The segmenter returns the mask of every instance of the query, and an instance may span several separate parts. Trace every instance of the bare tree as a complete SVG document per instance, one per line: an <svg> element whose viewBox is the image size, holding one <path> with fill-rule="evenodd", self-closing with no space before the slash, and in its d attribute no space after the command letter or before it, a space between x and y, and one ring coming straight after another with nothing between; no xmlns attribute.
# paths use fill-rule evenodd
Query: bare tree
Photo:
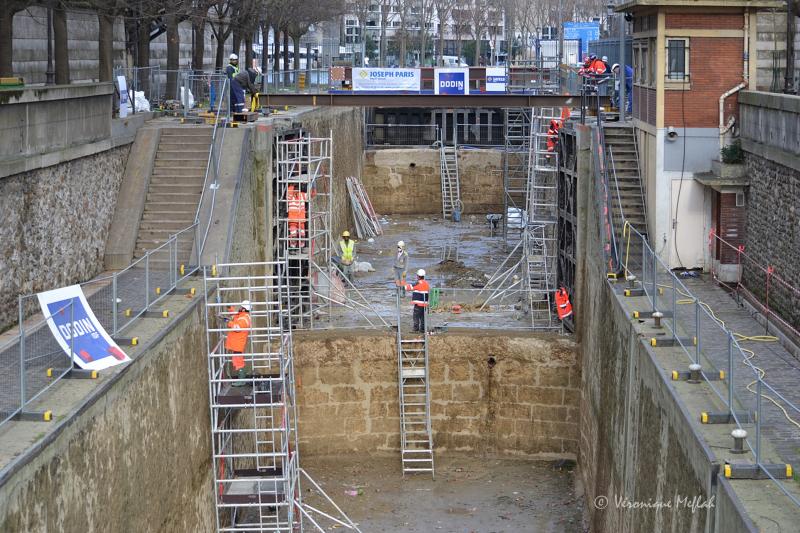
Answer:
<svg viewBox="0 0 800 533"><path fill-rule="evenodd" d="M470 28L471 10L467 7L459 3L454 7L452 8L451 17L453 21L453 31L456 38L456 52L459 66L461 64L463 36L470 32Z"/></svg>
<svg viewBox="0 0 800 533"><path fill-rule="evenodd" d="M377 0L380 11L380 66L385 67L387 51L387 31L389 20L389 14L393 1L394 0Z"/></svg>
<svg viewBox="0 0 800 533"><path fill-rule="evenodd" d="M469 14L469 30L475 42L475 48L473 61L473 65L478 65L481 54L481 40L489 20L489 15L488 11L491 6L490 0L472 0L468 10Z"/></svg>
<svg viewBox="0 0 800 533"><path fill-rule="evenodd" d="M366 24L370 11L373 0L348 0L346 5L348 12L355 16L358 20L359 36L362 49L361 66L364 66L364 56L366 53L366 47L365 43L366 35Z"/></svg>
<svg viewBox="0 0 800 533"><path fill-rule="evenodd" d="M395 35L399 42L400 51L399 66L406 67L407 49L410 33L413 26L413 21L415 17L413 11L416 5L416 0L397 0L396 4L396 8L398 19L400 25L398 30Z"/></svg>
<svg viewBox="0 0 800 533"><path fill-rule="evenodd" d="M457 0L432 0L436 11L436 16L439 22L438 35L438 44L437 55L440 66L444 64L443 60L446 31L453 10L457 3Z"/></svg>
<svg viewBox="0 0 800 533"><path fill-rule="evenodd" d="M435 13L435 0L419 0L418 4L419 6L420 37L420 52L421 66L425 66L425 57L427 52L428 38L430 29Z"/></svg>

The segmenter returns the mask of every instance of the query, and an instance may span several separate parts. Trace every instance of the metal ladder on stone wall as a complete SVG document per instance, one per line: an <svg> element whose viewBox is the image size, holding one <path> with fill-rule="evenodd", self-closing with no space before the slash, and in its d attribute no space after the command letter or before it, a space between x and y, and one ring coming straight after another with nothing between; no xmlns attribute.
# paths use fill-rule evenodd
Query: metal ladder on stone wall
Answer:
<svg viewBox="0 0 800 533"><path fill-rule="evenodd" d="M430 473L435 477L430 410L430 400L428 350L428 314L426 308L425 327L421 337L410 336L405 339L402 331L400 307L401 303L400 291L397 291L397 315L398 321L397 332L398 382L401 430L401 459L403 475L407 473Z"/></svg>
<svg viewBox="0 0 800 533"><path fill-rule="evenodd" d="M442 208L443 218L452 220L454 211L457 209L462 212L462 206L460 196L460 183L457 156L457 145L447 146L442 139L440 142L440 169L442 200Z"/></svg>

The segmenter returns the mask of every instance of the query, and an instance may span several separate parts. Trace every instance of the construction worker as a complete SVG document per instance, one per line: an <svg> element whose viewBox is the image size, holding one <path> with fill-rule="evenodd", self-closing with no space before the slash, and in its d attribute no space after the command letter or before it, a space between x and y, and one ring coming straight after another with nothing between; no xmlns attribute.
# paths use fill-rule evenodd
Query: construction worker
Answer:
<svg viewBox="0 0 800 533"><path fill-rule="evenodd" d="M352 267L355 255L355 241L350 238L350 232L346 230L342 234L339 242L340 256L339 261L342 267L342 271L345 277L352 282Z"/></svg>
<svg viewBox="0 0 800 533"><path fill-rule="evenodd" d="M605 68L605 72L609 72L610 70L610 66L608 62L608 57L606 56L602 56L601 60L603 63Z"/></svg>
<svg viewBox="0 0 800 533"><path fill-rule="evenodd" d="M589 73L597 76L601 76L605 74L607 69L605 64L602 59L597 58L597 56L591 53L590 60Z"/></svg>
<svg viewBox="0 0 800 533"><path fill-rule="evenodd" d="M559 121L553 118L550 122L549 127L547 132L547 136L546 145L548 154L547 155L547 159L550 159L550 154L555 152L558 144L559 136L559 130L561 125Z"/></svg>
<svg viewBox="0 0 800 533"><path fill-rule="evenodd" d="M237 73L231 81L232 112L236 113L240 113L244 112L245 105L244 92L245 87L252 96L257 97L258 90L254 83L258 74L252 69L247 69Z"/></svg>
<svg viewBox="0 0 800 533"><path fill-rule="evenodd" d="M229 80L232 80L239 72L238 62L238 58L237 54L231 54L229 57L229 64L226 66L225 73Z"/></svg>
<svg viewBox="0 0 800 533"><path fill-rule="evenodd" d="M624 79L626 96L626 112L629 113L632 111L632 106L633 70L631 66L625 64L625 81ZM617 100L619 99L620 90L619 85L621 81L620 68L620 64L614 64L611 69L616 78L615 86L616 85ZM617 108L619 106L619 102L617 101Z"/></svg>
<svg viewBox="0 0 800 533"><path fill-rule="evenodd" d="M562 286L556 291L555 298L557 309L558 318L563 321L566 318L572 315L572 307L566 289Z"/></svg>
<svg viewBox="0 0 800 533"><path fill-rule="evenodd" d="M245 360L242 354L246 351L247 341L250 332L251 324L251 302L245 299L240 305L238 311L227 323L228 332L225 341L225 350L232 355L231 362L233 369L237 374L238 381L232 384L237 387L245 385Z"/></svg>
<svg viewBox="0 0 800 533"><path fill-rule="evenodd" d="M405 284L405 291L412 291L413 321L413 332L425 332L425 311L428 306L429 293L430 289L428 282L424 279L426 274L424 269L417 270L417 281L415 285Z"/></svg>
<svg viewBox="0 0 800 533"><path fill-rule="evenodd" d="M400 240L397 244L397 251L393 266L395 286L401 291L401 296L405 296L406 275L408 263L408 254L406 250L404 241Z"/></svg>
<svg viewBox="0 0 800 533"><path fill-rule="evenodd" d="M306 227L306 211L307 193L296 189L294 185L289 185L287 191L288 214L289 244L290 247L305 247Z"/></svg>

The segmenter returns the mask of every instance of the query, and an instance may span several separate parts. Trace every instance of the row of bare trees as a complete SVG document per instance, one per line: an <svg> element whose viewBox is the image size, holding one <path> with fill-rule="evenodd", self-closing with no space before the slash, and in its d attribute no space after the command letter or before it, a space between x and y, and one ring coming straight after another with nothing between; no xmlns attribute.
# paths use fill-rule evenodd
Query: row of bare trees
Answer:
<svg viewBox="0 0 800 533"><path fill-rule="evenodd" d="M299 51L301 38L312 25L341 16L345 9L345 0L206 0L177 0L168 4L158 0L54 0L35 2L28 0L0 0L0 77L13 76L13 25L14 15L30 7L39 6L47 8L48 19L52 18L52 43L55 83L70 83L67 13L70 9L90 10L96 13L98 21L97 39L99 52L98 80L110 81L112 77L114 25L120 19L124 22L127 50L137 67L150 66L150 42L154 36L165 33L167 44L167 70L178 70L180 66L180 41L179 24L185 21L191 22L193 36L192 40L191 67L196 70L202 70L205 63L205 44L208 29L216 41L215 68L223 68L226 57L226 44L230 39L234 53L239 54L243 44L245 52L242 64L250 65L254 57L253 37L260 31L265 48L271 31L275 37L274 57L278 58L278 43L283 40L284 68L289 69L289 40L293 41L295 50ZM262 69L267 70L267 54L265 49L262 58ZM279 63L276 59L274 69L278 69Z"/></svg>
<svg viewBox="0 0 800 533"><path fill-rule="evenodd" d="M367 20L375 20L380 30L379 59L381 65L385 65L387 50L387 28L392 27L397 44L400 65L404 67L410 41L416 36L415 43L419 48L423 63L431 40L436 40L436 56L441 59L444 54L447 33L455 40L457 56L461 58L463 43L467 38L474 42L474 64L478 63L481 53L481 43L488 40L494 46L499 41L513 41L518 37L525 43L530 36L537 35L543 27L559 27L563 21L588 20L605 12L605 3L599 0L357 0L347 0L348 12L357 18L361 36L366 36ZM389 25L396 21L396 26Z"/></svg>

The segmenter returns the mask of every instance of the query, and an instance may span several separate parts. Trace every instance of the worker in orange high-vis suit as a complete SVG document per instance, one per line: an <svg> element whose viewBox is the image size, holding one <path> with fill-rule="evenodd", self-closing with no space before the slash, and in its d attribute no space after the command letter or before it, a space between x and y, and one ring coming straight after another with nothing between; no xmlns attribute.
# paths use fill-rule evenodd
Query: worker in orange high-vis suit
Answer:
<svg viewBox="0 0 800 533"><path fill-rule="evenodd" d="M553 118L550 122L549 127L547 133L547 139L546 143L548 155L547 156L548 160L550 157L549 153L554 153L558 144L558 137L560 126L560 122Z"/></svg>
<svg viewBox="0 0 800 533"><path fill-rule="evenodd" d="M412 291L413 321L413 332L425 332L425 311L428 306L430 288L428 283L425 279L426 272L422 269L417 270L417 281L415 285L405 284L405 291Z"/></svg>
<svg viewBox="0 0 800 533"><path fill-rule="evenodd" d="M251 327L251 303L248 299L240 304L238 312L227 322L228 331L225 342L225 350L232 355L231 361L233 369L237 374L238 381L234 382L233 386L241 386L245 385L245 359L243 354L246 350L247 342Z"/></svg>
<svg viewBox="0 0 800 533"><path fill-rule="evenodd" d="M557 290L555 296L558 318L562 321L573 314L572 307L566 290L563 286Z"/></svg>
<svg viewBox="0 0 800 533"><path fill-rule="evenodd" d="M305 246L306 228L306 211L307 193L300 190L296 189L294 185L289 185L287 191L288 214L289 242L289 247L300 247Z"/></svg>

